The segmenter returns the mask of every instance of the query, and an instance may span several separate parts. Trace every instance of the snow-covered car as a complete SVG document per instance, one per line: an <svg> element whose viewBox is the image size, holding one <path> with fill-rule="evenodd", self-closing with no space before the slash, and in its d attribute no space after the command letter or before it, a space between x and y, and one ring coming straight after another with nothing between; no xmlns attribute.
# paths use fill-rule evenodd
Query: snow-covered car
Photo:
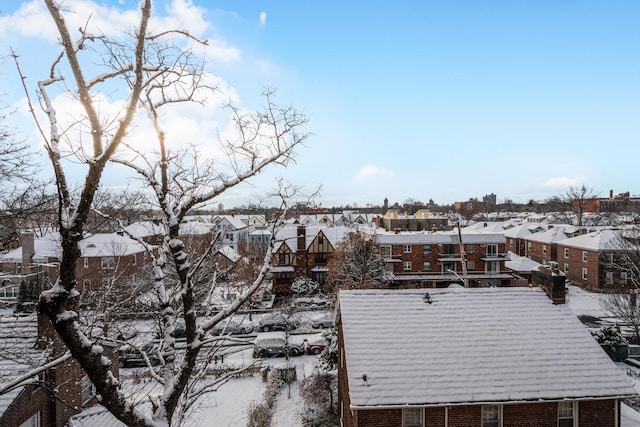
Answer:
<svg viewBox="0 0 640 427"><path fill-rule="evenodd" d="M325 298L321 297L298 297L294 299L294 304L298 307L314 308L315 307L322 307L326 306L328 302Z"/></svg>
<svg viewBox="0 0 640 427"><path fill-rule="evenodd" d="M322 334L316 334L309 337L306 342L306 354L313 354L317 355L321 353L325 349L328 344L327 339L322 336Z"/></svg>
<svg viewBox="0 0 640 427"><path fill-rule="evenodd" d="M334 323L333 318L333 314L326 313L313 317L311 320L311 325L314 329L323 328L328 328L333 327Z"/></svg>
<svg viewBox="0 0 640 427"><path fill-rule="evenodd" d="M295 329L299 326L299 322L294 319L289 319L280 313L271 313L261 318L258 324L258 329L263 332L276 331L283 331Z"/></svg>
<svg viewBox="0 0 640 427"><path fill-rule="evenodd" d="M161 360L159 350L156 344L152 343L148 343L140 347L136 347L128 345L121 346L118 350L120 366L125 368L130 367L143 367L147 365L144 355L148 358L150 364L153 366L160 364Z"/></svg>
<svg viewBox="0 0 640 427"><path fill-rule="evenodd" d="M228 321L224 320L217 324L212 330L214 335L241 334L250 334L253 330L253 324L249 322L244 321L235 319L231 319Z"/></svg>
<svg viewBox="0 0 640 427"><path fill-rule="evenodd" d="M304 353L304 344L296 342L291 339L288 340L285 332L279 331L275 331L271 332L258 333L254 341L253 358L261 358L279 356L298 356Z"/></svg>

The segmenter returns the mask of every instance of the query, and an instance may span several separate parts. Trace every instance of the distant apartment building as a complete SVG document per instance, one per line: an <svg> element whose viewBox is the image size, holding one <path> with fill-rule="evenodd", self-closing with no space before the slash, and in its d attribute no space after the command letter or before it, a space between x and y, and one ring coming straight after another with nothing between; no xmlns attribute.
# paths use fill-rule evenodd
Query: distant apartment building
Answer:
<svg viewBox="0 0 640 427"><path fill-rule="evenodd" d="M448 217L439 215L435 215L425 209L420 209L414 214L402 213L397 210L387 210L380 225L387 231L442 231L447 229L448 223Z"/></svg>

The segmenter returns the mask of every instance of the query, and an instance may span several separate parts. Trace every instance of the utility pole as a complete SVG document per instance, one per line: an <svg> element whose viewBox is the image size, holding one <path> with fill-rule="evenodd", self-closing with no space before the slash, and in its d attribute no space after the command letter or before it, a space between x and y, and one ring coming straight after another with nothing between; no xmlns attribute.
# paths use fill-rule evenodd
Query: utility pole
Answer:
<svg viewBox="0 0 640 427"><path fill-rule="evenodd" d="M460 255L462 270L462 279L464 287L468 289L469 285L467 276L467 272L466 255L464 249L464 245L462 239L460 220L456 221L458 234L459 239Z"/></svg>

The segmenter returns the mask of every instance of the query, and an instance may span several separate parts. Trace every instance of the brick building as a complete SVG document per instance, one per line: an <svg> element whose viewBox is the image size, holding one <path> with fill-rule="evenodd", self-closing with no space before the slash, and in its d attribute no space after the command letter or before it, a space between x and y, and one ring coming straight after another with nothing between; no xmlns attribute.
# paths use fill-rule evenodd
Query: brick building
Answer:
<svg viewBox="0 0 640 427"><path fill-rule="evenodd" d="M376 237L382 255L389 269L394 275L394 284L407 287L444 287L453 282L460 282L464 273L462 266L460 235L454 231L446 232L408 232L378 233ZM508 259L505 252L505 236L499 233L486 233L481 231L464 229L461 235L466 264L468 282L470 287L489 286L511 286L513 278L505 269L505 263Z"/></svg>
<svg viewBox="0 0 640 427"><path fill-rule="evenodd" d="M395 426L464 427L481 425L619 427L621 399L638 394L568 307L554 304L540 288L462 289L458 288L419 290L361 290L341 291L338 298L338 388L342 425L348 427Z"/></svg>

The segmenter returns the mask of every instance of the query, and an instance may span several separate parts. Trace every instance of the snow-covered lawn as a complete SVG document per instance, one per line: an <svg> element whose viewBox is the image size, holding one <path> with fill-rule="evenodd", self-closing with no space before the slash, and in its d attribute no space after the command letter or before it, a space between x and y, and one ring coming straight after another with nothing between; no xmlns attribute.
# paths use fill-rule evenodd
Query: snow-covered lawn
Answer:
<svg viewBox="0 0 640 427"><path fill-rule="evenodd" d="M569 286L567 304L577 316L586 315L601 318L608 318L609 316L600 306L601 293L589 292L575 286ZM621 423L620 427L640 427L640 413L625 404L622 404L621 415ZM625 371L629 380L640 394L640 369L633 367L621 362L615 364L621 369Z"/></svg>

